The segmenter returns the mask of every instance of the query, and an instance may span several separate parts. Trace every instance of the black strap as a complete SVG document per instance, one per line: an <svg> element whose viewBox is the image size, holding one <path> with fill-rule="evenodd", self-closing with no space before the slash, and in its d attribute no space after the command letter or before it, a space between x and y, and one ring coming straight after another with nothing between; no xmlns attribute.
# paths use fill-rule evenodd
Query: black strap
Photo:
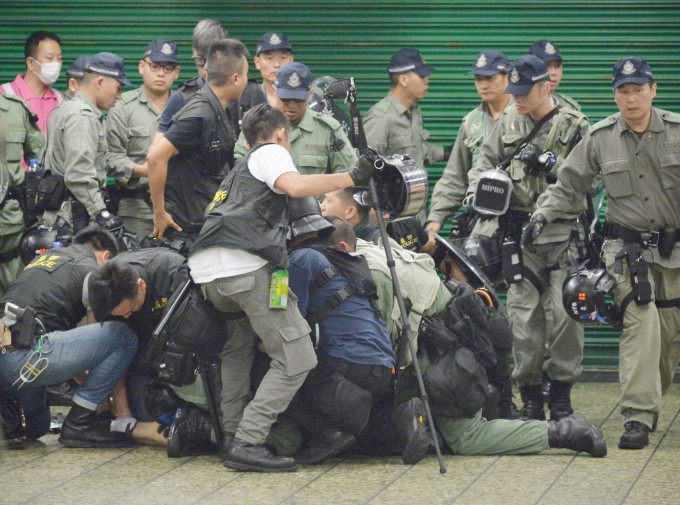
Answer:
<svg viewBox="0 0 680 505"><path fill-rule="evenodd" d="M317 274L314 278L313 284L309 292L311 294L315 292L324 285L337 275L337 272L333 265L329 265L329 266Z"/></svg>
<svg viewBox="0 0 680 505"><path fill-rule="evenodd" d="M315 313L311 315L307 314L307 322L311 327L319 322L334 309L354 294L354 290L349 285L335 292L331 298Z"/></svg>
<svg viewBox="0 0 680 505"><path fill-rule="evenodd" d="M680 307L680 298L674 298L676 299L664 300L656 300L655 303L656 307L659 309L673 308Z"/></svg>
<svg viewBox="0 0 680 505"><path fill-rule="evenodd" d="M541 278L541 276L536 274L525 266L523 266L522 272L524 279L528 281L533 285L534 285L540 296L546 291L547 287L545 280Z"/></svg>
<svg viewBox="0 0 680 505"><path fill-rule="evenodd" d="M557 113L560 108L560 105L558 105L537 122L533 128L527 136L520 142L518 144L514 151L505 157L498 166L499 168L504 169L510 164L515 155L517 155L521 149L523 145L529 143L535 136L541 127Z"/></svg>

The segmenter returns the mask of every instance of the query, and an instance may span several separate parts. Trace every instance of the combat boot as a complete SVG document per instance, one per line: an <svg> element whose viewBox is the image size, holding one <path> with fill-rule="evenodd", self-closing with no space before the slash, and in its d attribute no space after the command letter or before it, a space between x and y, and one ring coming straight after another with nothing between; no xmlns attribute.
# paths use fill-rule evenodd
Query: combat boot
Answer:
<svg viewBox="0 0 680 505"><path fill-rule="evenodd" d="M520 418L520 413L513 401L512 383L508 381L506 382L500 391L500 398L498 403L499 417L501 419L515 420Z"/></svg>
<svg viewBox="0 0 680 505"><path fill-rule="evenodd" d="M349 450L356 442L354 435L340 431L327 429L312 438L306 448L295 455L295 461L300 464L307 465L319 464L330 457L341 454Z"/></svg>
<svg viewBox="0 0 680 505"><path fill-rule="evenodd" d="M293 458L287 457L278 457L273 455L269 450L262 446L256 446L248 443L236 437L234 437L229 444L224 456L223 466L240 471L275 472L292 472L297 471L297 467Z"/></svg>
<svg viewBox="0 0 680 505"><path fill-rule="evenodd" d="M211 441L212 421L209 413L192 404L187 404L181 407L175 419L169 429L168 434L167 455L171 458L177 458L196 454L215 453L215 446Z"/></svg>
<svg viewBox="0 0 680 505"><path fill-rule="evenodd" d="M550 411L550 419L554 421L558 421L563 418L569 416L574 413L571 404L570 392L573 384L574 383L554 380L550 380L550 385L549 400L548 404Z"/></svg>
<svg viewBox="0 0 680 505"><path fill-rule="evenodd" d="M620 449L641 449L645 447L649 444L649 440L648 433L650 432L650 428L641 422L635 421L629 421L624 424L625 430L624 434L620 437L619 446Z"/></svg>
<svg viewBox="0 0 680 505"><path fill-rule="evenodd" d="M590 454L594 457L604 457L607 453L606 441L601 430L597 425L587 422L585 418L579 414L573 414L558 421L548 421L548 439L550 448L565 448L579 452L586 452Z"/></svg>
<svg viewBox="0 0 680 505"><path fill-rule="evenodd" d="M402 462L409 465L415 464L424 458L426 455L431 443L430 436L426 427L428 421L424 404L420 398L415 397L398 406L395 415L395 430L399 446L403 448L401 455Z"/></svg>
<svg viewBox="0 0 680 505"><path fill-rule="evenodd" d="M520 410L520 420L545 420L544 403L544 398L541 385L526 385L519 388L524 407Z"/></svg>
<svg viewBox="0 0 680 505"><path fill-rule="evenodd" d="M61 428L59 442L67 447L78 447L83 448L87 447L108 448L127 447L133 445L130 439L129 432L110 432L110 420L104 419L95 412L76 404L75 403L65 418Z"/></svg>

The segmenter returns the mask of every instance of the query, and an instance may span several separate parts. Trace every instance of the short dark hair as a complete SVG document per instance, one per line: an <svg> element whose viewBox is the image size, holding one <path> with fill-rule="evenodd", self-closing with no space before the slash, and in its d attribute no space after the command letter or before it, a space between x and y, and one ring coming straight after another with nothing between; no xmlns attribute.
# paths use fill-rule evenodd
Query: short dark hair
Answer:
<svg viewBox="0 0 680 505"><path fill-rule="evenodd" d="M46 39L50 39L53 40L59 44L61 44L61 39L55 33L47 31L37 31L30 34L26 40L25 45L24 53L26 58L31 57L35 57L37 53L37 49L40 42Z"/></svg>
<svg viewBox="0 0 680 505"><path fill-rule="evenodd" d="M360 191L364 191L364 188L357 189L356 187L348 187L336 191L337 194L344 203L348 206L353 206L357 210L357 214L360 220L363 220L368 214L370 210L370 206L365 206L358 203L354 198L354 194Z"/></svg>
<svg viewBox="0 0 680 505"><path fill-rule="evenodd" d="M241 127L244 137L252 148L255 144L264 142L269 139L276 130L283 127L288 129L290 124L284 113L277 108L267 104L259 104L247 111L243 118Z"/></svg>
<svg viewBox="0 0 680 505"><path fill-rule="evenodd" d="M207 83L217 86L221 86L225 85L233 74L237 74L241 72L243 68L243 59L249 59L249 52L243 43L236 39L221 39L213 42L208 51L206 62L207 78Z"/></svg>
<svg viewBox="0 0 680 505"><path fill-rule="evenodd" d="M401 74L390 74L390 84L391 88L394 88L398 86L399 82L399 78Z"/></svg>
<svg viewBox="0 0 680 505"><path fill-rule="evenodd" d="M352 249L356 249L357 237L351 225L344 219L337 216L331 215L324 218L335 227L335 230L328 236L327 241L329 244L337 246L338 243L342 241L347 243Z"/></svg>
<svg viewBox="0 0 680 505"><path fill-rule="evenodd" d="M138 291L138 280L140 276L133 266L123 261L115 260L101 264L89 274L87 287L89 306L97 321L104 321L111 318L111 313L123 300L136 298Z"/></svg>
<svg viewBox="0 0 680 505"><path fill-rule="evenodd" d="M117 241L114 236L110 233L101 229L100 226L92 225L84 228L73 237L73 243L75 244L84 245L96 251L109 251L110 258L116 257L119 251Z"/></svg>
<svg viewBox="0 0 680 505"><path fill-rule="evenodd" d="M192 42L192 48L201 56L206 56L212 43L217 40L221 39L225 39L228 37L228 33L217 20L208 18L202 20L197 23L193 31Z"/></svg>

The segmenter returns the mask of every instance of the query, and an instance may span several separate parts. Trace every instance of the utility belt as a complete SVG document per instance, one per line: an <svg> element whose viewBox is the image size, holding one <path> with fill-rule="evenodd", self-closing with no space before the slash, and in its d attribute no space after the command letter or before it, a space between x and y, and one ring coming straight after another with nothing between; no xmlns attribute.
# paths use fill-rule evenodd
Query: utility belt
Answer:
<svg viewBox="0 0 680 505"><path fill-rule="evenodd" d="M331 370L344 376L350 380L358 373L365 373L368 369L369 375L377 377L381 376L389 368L383 365L366 365L353 363L344 359L325 356L323 359Z"/></svg>
<svg viewBox="0 0 680 505"><path fill-rule="evenodd" d="M642 248L657 247L661 256L668 259L671 255L675 244L680 241L680 229L666 228L649 231L636 231L615 223L606 223L605 228L605 236L608 238L619 239L623 240L624 244L639 244Z"/></svg>

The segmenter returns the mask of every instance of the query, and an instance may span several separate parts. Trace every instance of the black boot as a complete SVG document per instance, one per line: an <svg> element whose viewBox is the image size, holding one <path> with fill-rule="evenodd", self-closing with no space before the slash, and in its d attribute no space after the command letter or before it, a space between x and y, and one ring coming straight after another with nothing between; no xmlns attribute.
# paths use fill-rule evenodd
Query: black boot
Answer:
<svg viewBox="0 0 680 505"><path fill-rule="evenodd" d="M129 433L115 432L110 432L110 421L107 419L102 419L96 412L75 404L70 410L63 423L59 440L60 443L68 447L87 447L108 448L127 447L133 445L129 437Z"/></svg>
<svg viewBox="0 0 680 505"><path fill-rule="evenodd" d="M293 472L297 470L294 458L286 457L276 457L267 449L262 446L255 446L234 437L229 445L224 458L223 466L233 469L243 471L272 472Z"/></svg>
<svg viewBox="0 0 680 505"><path fill-rule="evenodd" d="M196 454L215 453L215 446L211 441L212 421L209 413L192 404L187 404L180 409L169 429L168 436L167 455L171 458L177 458Z"/></svg>
<svg viewBox="0 0 680 505"><path fill-rule="evenodd" d="M550 420L557 421L574 413L571 403L570 393L573 383L554 380L550 380L550 387L549 398Z"/></svg>
<svg viewBox="0 0 680 505"><path fill-rule="evenodd" d="M524 407L520 410L520 419L525 420L545 420L544 403L544 398L541 385L526 385L519 388Z"/></svg>
<svg viewBox="0 0 680 505"><path fill-rule="evenodd" d="M641 449L645 447L649 444L649 440L648 433L650 432L650 428L641 422L635 421L629 421L624 424L625 430L624 434L620 437L619 446L620 449Z"/></svg>
<svg viewBox="0 0 680 505"><path fill-rule="evenodd" d="M513 401L512 384L509 379L500 390L500 398L498 403L499 417L501 419L507 419L512 420L520 418L520 413Z"/></svg>
<svg viewBox="0 0 680 505"><path fill-rule="evenodd" d="M354 435L336 430L327 429L312 438L307 447L295 455L295 461L300 464L307 465L319 464L328 458L345 452L351 448L355 443L355 439Z"/></svg>
<svg viewBox="0 0 680 505"><path fill-rule="evenodd" d="M572 414L571 416L565 417L558 421L548 421L548 430L549 446L553 448L565 448L579 452L586 452L590 454L594 457L604 457L607 453L606 441L601 430L597 425L587 422L585 418L579 414Z"/></svg>
<svg viewBox="0 0 680 505"><path fill-rule="evenodd" d="M431 438L427 429L427 423L428 421L424 404L420 398L413 398L408 401L398 406L395 415L395 430L399 446L403 448L401 456L402 462L409 465L417 463L425 457L431 442Z"/></svg>

